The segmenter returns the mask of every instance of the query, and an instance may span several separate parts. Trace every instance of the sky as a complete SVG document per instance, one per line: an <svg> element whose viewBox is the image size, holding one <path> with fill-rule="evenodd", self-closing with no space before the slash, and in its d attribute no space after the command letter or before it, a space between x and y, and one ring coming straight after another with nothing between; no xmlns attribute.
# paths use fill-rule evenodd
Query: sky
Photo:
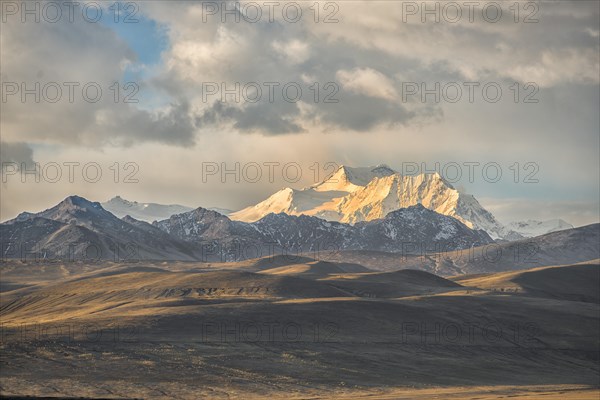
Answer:
<svg viewBox="0 0 600 400"><path fill-rule="evenodd" d="M600 7L597 1L572 1L440 2L382 1L213 2L177 1L82 1L71 9L60 2L39 2L38 8L19 2L2 2L0 53L2 90L0 126L2 177L0 200L0 220L8 220L23 211L43 211L72 193L103 202L116 195L136 201L240 209L262 200L283 187L303 188L322 180L336 165L363 166L385 164L401 172L444 172L458 189L472 194L501 221L561 218L577 226L600 220L600 89ZM37 165L41 174L27 173Z"/></svg>

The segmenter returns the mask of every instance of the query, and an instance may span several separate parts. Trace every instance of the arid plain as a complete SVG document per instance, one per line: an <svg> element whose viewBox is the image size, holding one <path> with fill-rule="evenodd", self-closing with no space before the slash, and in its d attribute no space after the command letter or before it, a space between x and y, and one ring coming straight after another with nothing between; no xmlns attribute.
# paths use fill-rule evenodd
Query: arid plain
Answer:
<svg viewBox="0 0 600 400"><path fill-rule="evenodd" d="M598 260L572 265L541 267L519 271L442 278L424 271L410 270L375 272L356 264L335 263L304 258L272 257L235 263L156 262L79 264L6 262L2 264L2 306L1 389L3 395L91 398L210 398L368 399L493 398L598 399L600 312L600 266Z"/></svg>

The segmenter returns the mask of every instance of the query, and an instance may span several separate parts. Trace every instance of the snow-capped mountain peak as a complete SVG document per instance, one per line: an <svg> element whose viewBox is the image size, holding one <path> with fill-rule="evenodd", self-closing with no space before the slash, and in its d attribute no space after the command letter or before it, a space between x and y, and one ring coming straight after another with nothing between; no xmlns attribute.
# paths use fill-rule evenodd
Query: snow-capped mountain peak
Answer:
<svg viewBox="0 0 600 400"><path fill-rule="evenodd" d="M561 219L554 219L543 221L528 219L530 220L512 222L506 227L517 232L525 237L533 237L562 230L574 228L572 227L574 226Z"/></svg>
<svg viewBox="0 0 600 400"><path fill-rule="evenodd" d="M322 182L312 187L315 191L339 191L352 192L366 185L372 180L377 177L382 177L392 175L397 172L383 164L370 167L351 167L342 165L333 173Z"/></svg>
<svg viewBox="0 0 600 400"><path fill-rule="evenodd" d="M102 206L108 211L120 218L129 215L138 220L149 222L165 219L172 215L186 212L191 210L193 208L176 204L166 205L154 203L140 203L136 201L130 201L125 199L120 196L116 196L106 202L102 203Z"/></svg>
<svg viewBox="0 0 600 400"><path fill-rule="evenodd" d="M287 188L277 192L262 202L231 214L232 219L247 222L254 222L271 213L285 213L291 215L305 215L314 216L328 220L354 224L360 222L384 218L389 213L399 209L421 204L426 208L447 216L453 217L473 229L483 229L494 239L500 238L512 240L523 237L517 233L511 231L498 222L491 213L484 209L473 196L457 190L438 173L425 173L417 175L402 175L385 165L359 168L342 166L321 183L301 190Z"/></svg>

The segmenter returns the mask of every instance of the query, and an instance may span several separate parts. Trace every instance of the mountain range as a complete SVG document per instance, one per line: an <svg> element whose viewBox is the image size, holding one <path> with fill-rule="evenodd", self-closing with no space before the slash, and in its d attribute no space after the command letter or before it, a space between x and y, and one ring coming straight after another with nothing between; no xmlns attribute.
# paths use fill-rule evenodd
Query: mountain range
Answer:
<svg viewBox="0 0 600 400"><path fill-rule="evenodd" d="M341 166L322 182L304 189L284 188L255 205L236 211L220 208L206 208L227 216L233 220L244 222L255 222L271 213L284 213L290 215L304 215L313 216L330 221L354 224L359 222L380 219L386 216L389 212L419 204L438 213L453 217L471 228L485 230L493 239L516 240L574 227L563 220L536 221L532 220L514 222L504 226L472 196L456 189L438 173L404 176L385 165L374 166L357 168ZM130 201L117 196L101 204L103 208L120 218L128 215L136 219L150 223L167 219L173 215L191 211L195 208L176 204L167 205Z"/></svg>
<svg viewBox="0 0 600 400"><path fill-rule="evenodd" d="M397 252L406 251L406 243L424 243L438 251L462 249L491 243L492 239L483 231L471 229L456 219L435 212L418 205L394 211L381 219L351 224L326 221L316 217L302 215L270 214L253 223L234 221L214 211L201 208L178 214L152 224L126 216L120 219L106 210L97 202L92 202L77 196L70 196L55 206L39 213L22 213L14 219L0 224L3 258L67 259L72 258L79 260L101 259L122 260L150 259L161 260L209 260L232 261L280 253L284 254L306 252L335 251L345 249L362 249Z"/></svg>
<svg viewBox="0 0 600 400"><path fill-rule="evenodd" d="M319 184L299 190L290 188L285 188L275 193L265 200L255 205L230 214L230 218L251 223L270 213L284 213L292 215L306 215L315 216L327 220L348 223L355 223L383 218L391 211L420 204L438 213L452 217L460 221L472 229L483 229L494 239L516 240L522 238L520 234L505 227L471 195L458 191L438 173L425 173L417 175L402 175L385 165L379 165L374 167L356 168L341 166L329 177Z"/></svg>
<svg viewBox="0 0 600 400"><path fill-rule="evenodd" d="M109 200L101 203L102 207L116 216L121 218L127 215L139 220L152 223L154 221L168 218L173 215L191 211L195 208L177 204L166 205L155 203L143 203L135 201L131 201L124 199L120 196L116 196ZM233 211L227 209L214 207L209 209L218 212L223 215L227 215Z"/></svg>
<svg viewBox="0 0 600 400"><path fill-rule="evenodd" d="M2 258L74 260L92 260L99 259L116 261L145 259L168 260L194 260L198 257L195 247L176 239L150 224L127 216L120 219L104 209L98 202L92 202L78 196L70 196L55 206L39 213L22 213L14 219L0 224L0 235L2 247Z"/></svg>
<svg viewBox="0 0 600 400"><path fill-rule="evenodd" d="M342 165L320 184L301 189L284 188L257 204L229 214L230 218L238 221L253 222L270 213L284 213L292 215L311 215L330 221L354 223L382 218L392 211L419 204L438 213L455 218L471 228L485 230L493 239L516 240L571 227L566 221L559 224L554 222L542 223L534 228L527 229L529 223L518 223L508 226L503 225L472 196L456 189L438 173L425 173L417 175L402 175L385 165L370 167L354 168Z"/></svg>
<svg viewBox="0 0 600 400"><path fill-rule="evenodd" d="M600 259L600 224L596 223L588 225L549 233L539 236L508 242L496 242L492 244L455 251L445 251L439 252L429 249L420 249L420 254L416 251L401 257L394 253L359 250L343 250L334 254L323 254L322 260L335 263L342 262L362 265L372 270L393 271L400 269L417 269L445 276L490 273L519 270L550 265L554 263L561 264L571 264Z"/></svg>
<svg viewBox="0 0 600 400"><path fill-rule="evenodd" d="M14 259L44 261L116 261L165 260L216 262L236 261L264 257L289 256L296 257L300 254L318 259L349 262L365 265L370 268L390 270L406 268L416 268L444 274L522 269L537 265L557 259L566 263L598 258L599 224L554 232L533 238L497 244L484 230L473 230L455 218L432 211L420 204L390 212L383 218L351 224L326 220L308 215L269 214L255 222L235 221L215 211L201 208L174 215L151 224L128 216L119 219L100 205L78 196L70 196L55 206L38 213L23 212L13 219L0 224L0 241L3 260ZM496 259L499 250L500 258Z"/></svg>
<svg viewBox="0 0 600 400"><path fill-rule="evenodd" d="M472 196L456 189L437 173L403 176L383 164L375 167L357 168L342 166L319 184L303 189L284 188L260 203L236 212L220 209L193 208L176 204L140 203L117 196L104 203L92 202L78 196L71 196L55 206L39 213L23 212L13 219L0 224L3 258L134 260L173 260L234 261L276 254L358 250L403 253L421 252L440 253L486 245L498 241L513 241L573 227L562 220L516 222L505 227Z"/></svg>

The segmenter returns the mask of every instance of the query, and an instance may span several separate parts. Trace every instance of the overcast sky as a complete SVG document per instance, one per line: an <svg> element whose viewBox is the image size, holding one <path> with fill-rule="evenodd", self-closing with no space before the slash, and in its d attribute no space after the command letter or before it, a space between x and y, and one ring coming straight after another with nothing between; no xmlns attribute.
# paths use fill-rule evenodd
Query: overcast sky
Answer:
<svg viewBox="0 0 600 400"><path fill-rule="evenodd" d="M1 26L1 160L3 164L0 220L11 218L22 211L42 211L73 193L102 202L118 194L130 200L237 209L256 203L282 187L305 187L324 177L334 165L366 166L384 163L399 171L419 165L431 171L437 162L460 189L473 194L502 221L562 218L576 226L599 221L600 54L599 2L593 1L479 2L428 3L431 14L422 9L422 2L381 1L295 2L235 2L149 1L116 3L82 2L73 8L44 2L25 11L21 2L3 2ZM39 182L13 166L38 162L44 172ZM240 182L232 175L204 175L212 167L234 169L240 163ZM262 177L255 179L256 163L261 166ZM458 163L463 177L454 180ZM297 165L303 174L295 180ZM222 99L223 89L233 92Z"/></svg>

